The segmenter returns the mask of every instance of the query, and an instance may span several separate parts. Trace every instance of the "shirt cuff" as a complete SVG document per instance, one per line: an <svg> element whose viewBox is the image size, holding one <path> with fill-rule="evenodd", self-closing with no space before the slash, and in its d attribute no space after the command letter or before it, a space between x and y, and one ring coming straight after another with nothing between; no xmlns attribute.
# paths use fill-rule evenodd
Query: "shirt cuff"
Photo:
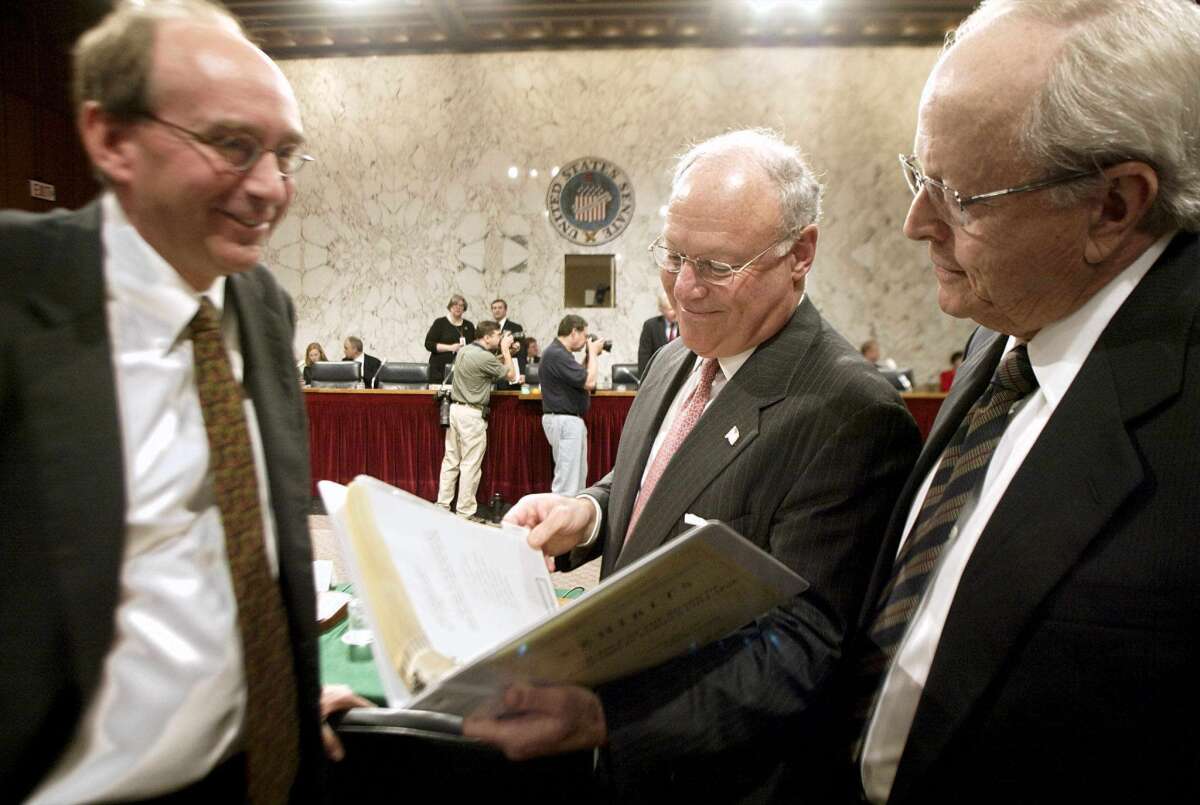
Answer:
<svg viewBox="0 0 1200 805"><path fill-rule="evenodd" d="M582 499L590 502L595 512L595 523L588 537L576 547L577 549L590 547L596 540L599 533L603 515L599 502L594 497L584 494L576 495L576 499Z"/></svg>

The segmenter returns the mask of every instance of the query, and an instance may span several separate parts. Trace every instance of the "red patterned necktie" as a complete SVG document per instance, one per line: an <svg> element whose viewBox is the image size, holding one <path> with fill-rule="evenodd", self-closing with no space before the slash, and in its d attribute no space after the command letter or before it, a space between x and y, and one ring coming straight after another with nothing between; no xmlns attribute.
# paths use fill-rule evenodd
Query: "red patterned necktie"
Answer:
<svg viewBox="0 0 1200 805"><path fill-rule="evenodd" d="M641 486L626 534L626 541L631 535L640 516L657 483L664 474L671 459L699 419L710 397L712 384L720 363L715 359L702 359L699 382L679 411L667 436L657 452Z"/></svg>
<svg viewBox="0 0 1200 805"><path fill-rule="evenodd" d="M1024 344L1019 344L1005 355L991 380L989 388L971 408L946 449L909 535L898 556L867 633L868 643L858 661L857 696L855 717L861 725L853 751L858 758L878 689L938 564L939 557L946 544L957 535L957 521L966 503L974 499L985 477L993 453L1004 432L1015 404L1039 387Z"/></svg>
<svg viewBox="0 0 1200 805"><path fill-rule="evenodd" d="M242 641L247 700L243 732L247 757L249 801L255 805L286 803L297 770L299 745L296 682L287 622L278 582L271 575L265 550L263 525L254 460L243 405L242 388L235 379L221 337L219 316L209 299L202 297L199 311L188 326L193 345L196 381L210 449L210 467L225 537L226 550L238 611L238 623Z"/></svg>

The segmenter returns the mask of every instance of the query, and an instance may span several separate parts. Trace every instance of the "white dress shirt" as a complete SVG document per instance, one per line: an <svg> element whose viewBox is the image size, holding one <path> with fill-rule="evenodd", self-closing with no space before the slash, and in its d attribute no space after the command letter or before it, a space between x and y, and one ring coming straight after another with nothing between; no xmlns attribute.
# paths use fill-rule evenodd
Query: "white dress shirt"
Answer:
<svg viewBox="0 0 1200 805"><path fill-rule="evenodd" d="M936 569L884 679L882 690L869 726L862 753L861 778L868 801L880 805L887 800L941 636L962 575L979 538L1001 498L1109 322L1174 236L1173 232L1161 238L1074 313L1041 329L1028 344L1028 355L1040 387L1010 413L1010 421L994 451L975 505L965 507L957 522L957 533L946 543ZM937 469L934 465L914 498L905 527L906 540ZM1018 342L1010 336L1006 352Z"/></svg>
<svg viewBox="0 0 1200 805"><path fill-rule="evenodd" d="M28 802L54 804L143 798L175 790L198 779L238 749L245 704L245 687L235 599L225 553L224 535L209 470L209 448L194 377L192 344L186 329L199 307L200 296L140 237L110 193L101 201L107 312L123 451L126 500L124 547L114 638L97 687L65 752ZM276 572L274 529L261 442L252 403L247 398L245 407L255 461L268 561ZM224 277L204 293L222 315L222 335L237 380L244 370L233 309L224 309Z"/></svg>

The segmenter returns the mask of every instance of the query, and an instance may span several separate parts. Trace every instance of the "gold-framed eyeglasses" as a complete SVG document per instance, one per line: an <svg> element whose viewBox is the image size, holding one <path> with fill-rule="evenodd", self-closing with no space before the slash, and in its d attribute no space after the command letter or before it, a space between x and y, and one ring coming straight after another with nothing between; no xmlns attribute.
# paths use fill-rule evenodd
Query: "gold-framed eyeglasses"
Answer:
<svg viewBox="0 0 1200 805"><path fill-rule="evenodd" d="M705 258L696 258L672 250L662 243L661 236L649 245L648 252L653 263L658 268L671 274L679 274L685 262L690 263L701 281L714 285L725 285L732 281L733 277L744 271L759 259L773 250L777 250L776 257L781 257L787 253L795 243L797 237L790 236L775 242L743 263L736 265Z"/></svg>
<svg viewBox="0 0 1200 805"><path fill-rule="evenodd" d="M297 143L281 145L276 148L266 148L258 138L247 132L236 131L210 136L196 132L161 118L151 113L144 113L142 117L175 130L212 149L237 173L247 173L253 168L264 153L273 153L276 157L279 173L286 178L298 173L309 163L315 161L314 157L303 152L301 144Z"/></svg>
<svg viewBox="0 0 1200 805"><path fill-rule="evenodd" d="M915 155L898 155L906 183L914 196L918 196L922 189L926 190L927 196L938 216L948 222L967 227L972 220L968 209L970 205L1011 195L1038 190L1070 182L1096 174L1099 170L1076 171L1018 186L964 197L958 190L925 175Z"/></svg>

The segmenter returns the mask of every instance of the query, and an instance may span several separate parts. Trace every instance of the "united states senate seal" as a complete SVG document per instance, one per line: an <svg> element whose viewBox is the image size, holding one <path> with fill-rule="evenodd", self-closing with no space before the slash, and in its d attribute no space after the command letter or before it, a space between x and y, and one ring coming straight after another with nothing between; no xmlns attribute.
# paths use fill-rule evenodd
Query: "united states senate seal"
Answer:
<svg viewBox="0 0 1200 805"><path fill-rule="evenodd" d="M573 161L562 167L549 186L546 199L549 221L558 234L575 244L583 246L596 246L612 240L622 233L630 222L634 208L634 192L627 174L612 162L594 157L585 157Z"/></svg>

